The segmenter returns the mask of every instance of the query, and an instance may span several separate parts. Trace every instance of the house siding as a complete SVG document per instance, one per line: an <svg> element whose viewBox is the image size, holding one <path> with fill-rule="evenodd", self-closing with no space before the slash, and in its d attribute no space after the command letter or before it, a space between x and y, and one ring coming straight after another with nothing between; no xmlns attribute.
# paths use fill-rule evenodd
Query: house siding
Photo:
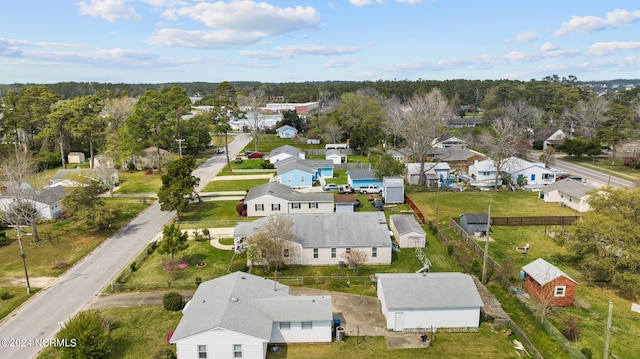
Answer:
<svg viewBox="0 0 640 359"><path fill-rule="evenodd" d="M336 257L331 259L331 247L318 247L318 258L313 257L313 248L303 248L301 262L298 264L307 265L337 265L341 262L346 262L345 256L346 252L346 247L336 247ZM366 251L368 255L368 259L365 265L382 264L391 264L391 247L390 245L386 247L377 247L377 255L374 259L372 256L372 247L349 247L352 249L361 249Z"/></svg>
<svg viewBox="0 0 640 359"><path fill-rule="evenodd" d="M253 199L245 202L247 206L247 216L251 217L256 216L262 217L276 214L291 213L333 213L333 202L303 201L290 201L272 196L261 196L263 197ZM272 209L273 204L280 204L280 210L276 211ZM262 204L264 209L263 211L256 211L256 205ZM310 203L318 203L318 208L310 208ZM292 203L299 203L301 208L293 208Z"/></svg>
<svg viewBox="0 0 640 359"><path fill-rule="evenodd" d="M370 185L375 185L379 187L382 187L382 183L380 180L372 179L351 179L349 176L348 182L352 187L353 188L357 190L358 189L362 187L367 187Z"/></svg>
<svg viewBox="0 0 640 359"><path fill-rule="evenodd" d="M280 322L274 322L272 328L270 343L328 343L332 342L331 321L312 321L312 329L302 329L302 322L290 322L290 329L280 329Z"/></svg>
<svg viewBox="0 0 640 359"><path fill-rule="evenodd" d="M298 188L303 187L312 187L312 178L313 178L312 174L298 170L293 170L286 173L281 174L279 177L279 183L286 186Z"/></svg>
<svg viewBox="0 0 640 359"><path fill-rule="evenodd" d="M268 341L233 331L218 328L209 331L178 340L175 344L178 359L198 359L198 345L207 345L207 350L208 358L225 359L233 359L233 344L242 344L242 350L243 358L265 358L267 349Z"/></svg>
<svg viewBox="0 0 640 359"><path fill-rule="evenodd" d="M324 159L328 160L332 160L334 164L341 164L342 161L341 156L337 155L328 155L324 157L326 158Z"/></svg>
<svg viewBox="0 0 640 359"><path fill-rule="evenodd" d="M552 190L554 191L544 192L543 200L546 202L557 203L561 203L566 206L578 212L587 212L590 208L588 201L590 196L586 196L582 198L577 198L565 193L561 192L557 190Z"/></svg>
<svg viewBox="0 0 640 359"><path fill-rule="evenodd" d="M480 307L473 307L471 308L430 309L406 309L401 308L384 310L386 319L386 327L390 330L400 331L408 329L419 329L442 328L478 328L480 320ZM401 312L402 322L396 322L397 314Z"/></svg>
<svg viewBox="0 0 640 359"><path fill-rule="evenodd" d="M577 284L564 276L559 277L548 283L544 286L541 286L530 276L526 274L523 287L525 291L535 298L537 301L542 302L550 296L552 296L556 286L565 286L565 295L562 297L554 297L549 300L549 305L562 307L567 306L572 306L574 303L575 291Z"/></svg>

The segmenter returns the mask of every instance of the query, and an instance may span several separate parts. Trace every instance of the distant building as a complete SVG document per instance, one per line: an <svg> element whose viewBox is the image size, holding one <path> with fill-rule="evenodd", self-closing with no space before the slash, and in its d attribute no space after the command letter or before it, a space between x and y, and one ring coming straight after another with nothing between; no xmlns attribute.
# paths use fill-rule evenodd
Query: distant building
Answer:
<svg viewBox="0 0 640 359"><path fill-rule="evenodd" d="M293 138L297 136L298 135L298 131L296 128L289 125L285 125L276 129L276 133L278 137L283 138Z"/></svg>
<svg viewBox="0 0 640 359"><path fill-rule="evenodd" d="M572 306L574 302L575 290L578 283L558 268L541 258L539 258L521 268L524 275L523 279L524 283L523 286L526 292L545 305L556 306Z"/></svg>

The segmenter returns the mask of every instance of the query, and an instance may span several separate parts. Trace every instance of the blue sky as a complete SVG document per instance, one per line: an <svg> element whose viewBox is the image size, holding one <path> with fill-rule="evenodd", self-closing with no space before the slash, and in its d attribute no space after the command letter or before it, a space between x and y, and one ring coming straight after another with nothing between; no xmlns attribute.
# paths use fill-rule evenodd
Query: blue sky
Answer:
<svg viewBox="0 0 640 359"><path fill-rule="evenodd" d="M406 0L282 1L124 0L20 0L4 4L0 13L0 83L51 83L63 81L85 81L134 83L243 81L292 82L338 80L381 80L514 79L527 81L555 74L561 76L576 75L579 80L640 79L640 5L637 1L565 0L508 1L492 0Z"/></svg>

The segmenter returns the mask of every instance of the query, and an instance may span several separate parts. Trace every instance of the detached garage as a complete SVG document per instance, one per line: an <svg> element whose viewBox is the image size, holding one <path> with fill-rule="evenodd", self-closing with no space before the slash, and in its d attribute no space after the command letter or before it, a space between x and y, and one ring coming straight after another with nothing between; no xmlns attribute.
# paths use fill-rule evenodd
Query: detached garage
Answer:
<svg viewBox="0 0 640 359"><path fill-rule="evenodd" d="M396 240L401 248L420 248L425 247L425 243L426 233L412 214L407 215L390 215L390 226Z"/></svg>
<svg viewBox="0 0 640 359"><path fill-rule="evenodd" d="M377 275L377 296L381 303L382 312L386 319L387 329L397 331L402 331L410 329L418 329L427 330L433 327L438 329L449 328L478 328L480 323L480 309L484 305L472 277L461 273L386 273Z"/></svg>

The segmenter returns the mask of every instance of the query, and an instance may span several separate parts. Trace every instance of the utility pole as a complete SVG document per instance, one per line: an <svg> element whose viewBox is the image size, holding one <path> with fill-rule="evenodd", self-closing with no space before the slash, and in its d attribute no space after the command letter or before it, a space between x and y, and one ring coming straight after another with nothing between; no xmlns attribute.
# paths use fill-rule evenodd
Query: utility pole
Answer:
<svg viewBox="0 0 640 359"><path fill-rule="evenodd" d="M611 331L612 313L613 304L612 301L609 301L608 320L607 319L606 334L605 345L603 359L608 359L609 355L609 344Z"/></svg>
<svg viewBox="0 0 640 359"><path fill-rule="evenodd" d="M490 236L490 228L491 214L491 210L492 200L490 200L490 202L488 212L487 231L485 239L485 244L483 261L482 282L484 284L486 284L487 280L486 275L487 270L486 269L488 258L488 251Z"/></svg>
<svg viewBox="0 0 640 359"><path fill-rule="evenodd" d="M20 253L24 270L26 282L27 290L27 294L30 295L31 293L31 289L29 279L26 262L26 255L23 249L22 240L22 230L21 225L22 224L18 223L16 225L17 235L19 246Z"/></svg>

